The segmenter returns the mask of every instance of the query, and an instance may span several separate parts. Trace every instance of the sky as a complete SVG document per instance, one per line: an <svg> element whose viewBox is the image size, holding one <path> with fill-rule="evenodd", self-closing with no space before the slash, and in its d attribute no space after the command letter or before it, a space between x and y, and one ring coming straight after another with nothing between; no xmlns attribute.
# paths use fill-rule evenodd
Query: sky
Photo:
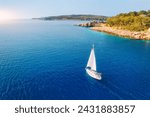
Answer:
<svg viewBox="0 0 150 117"><path fill-rule="evenodd" d="M30 18L46 16L68 15L73 14L90 14L99 15L112 16L122 12L136 11L143 10L149 10L150 8L150 0L0 0L0 17L9 18ZM5 13L5 17L4 15Z"/></svg>

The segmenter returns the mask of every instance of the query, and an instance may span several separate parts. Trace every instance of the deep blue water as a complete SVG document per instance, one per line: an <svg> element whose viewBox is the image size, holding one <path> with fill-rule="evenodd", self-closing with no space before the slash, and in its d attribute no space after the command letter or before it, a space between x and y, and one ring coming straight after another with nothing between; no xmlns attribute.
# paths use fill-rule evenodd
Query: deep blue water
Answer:
<svg viewBox="0 0 150 117"><path fill-rule="evenodd" d="M78 21L16 21L9 24L0 24L0 99L150 99L150 41L141 41L131 40L111 35L90 30L86 28L74 26L72 25L80 22ZM92 45L95 44L95 50L97 62L97 70L102 73L103 79L100 81L93 79L86 74L85 69Z"/></svg>

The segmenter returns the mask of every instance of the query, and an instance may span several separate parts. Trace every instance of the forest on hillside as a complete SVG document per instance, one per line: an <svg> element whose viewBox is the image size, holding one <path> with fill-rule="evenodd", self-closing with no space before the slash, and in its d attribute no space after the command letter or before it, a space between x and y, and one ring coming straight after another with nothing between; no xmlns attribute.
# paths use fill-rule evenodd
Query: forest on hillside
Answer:
<svg viewBox="0 0 150 117"><path fill-rule="evenodd" d="M107 26L114 27L116 27L120 29L124 29L132 31L144 31L148 29L149 27L150 29L150 10L146 11L143 10L138 12L135 11L127 13L122 13L112 17L108 18L107 18L106 22Z"/></svg>

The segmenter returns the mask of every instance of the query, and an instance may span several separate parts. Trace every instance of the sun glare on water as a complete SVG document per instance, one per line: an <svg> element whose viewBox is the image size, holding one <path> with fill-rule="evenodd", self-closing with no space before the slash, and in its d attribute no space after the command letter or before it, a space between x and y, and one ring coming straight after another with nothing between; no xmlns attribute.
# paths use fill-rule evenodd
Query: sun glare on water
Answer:
<svg viewBox="0 0 150 117"><path fill-rule="evenodd" d="M12 20L17 19L17 16L14 12L6 10L0 10L0 23L7 22Z"/></svg>

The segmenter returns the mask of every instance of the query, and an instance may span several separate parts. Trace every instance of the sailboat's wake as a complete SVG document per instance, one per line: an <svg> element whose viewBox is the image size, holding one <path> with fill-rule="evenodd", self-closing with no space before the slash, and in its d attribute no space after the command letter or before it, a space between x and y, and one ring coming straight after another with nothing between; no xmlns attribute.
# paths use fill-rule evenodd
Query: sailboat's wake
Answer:
<svg viewBox="0 0 150 117"><path fill-rule="evenodd" d="M99 87L104 88L102 89L109 91L107 92L114 96L118 98L116 99L120 99L120 100L124 98L122 97L117 93L110 88L104 83L102 81L104 80L99 81L94 79L91 79L91 77L87 75L87 78L89 78L90 82L93 86L97 85Z"/></svg>
<svg viewBox="0 0 150 117"><path fill-rule="evenodd" d="M121 96L113 90L107 86L108 85L101 83L99 83L97 84L103 86L103 88L107 89L111 94L119 98L120 100L124 98Z"/></svg>
<svg viewBox="0 0 150 117"><path fill-rule="evenodd" d="M107 88L113 92L117 93L118 95L122 95L124 96L119 96L123 98L121 99L125 99L123 97L127 97L130 99L136 99L136 97L130 92L126 90L124 90L119 87L111 82L107 80L108 81L104 80L106 81L101 83L107 87Z"/></svg>

